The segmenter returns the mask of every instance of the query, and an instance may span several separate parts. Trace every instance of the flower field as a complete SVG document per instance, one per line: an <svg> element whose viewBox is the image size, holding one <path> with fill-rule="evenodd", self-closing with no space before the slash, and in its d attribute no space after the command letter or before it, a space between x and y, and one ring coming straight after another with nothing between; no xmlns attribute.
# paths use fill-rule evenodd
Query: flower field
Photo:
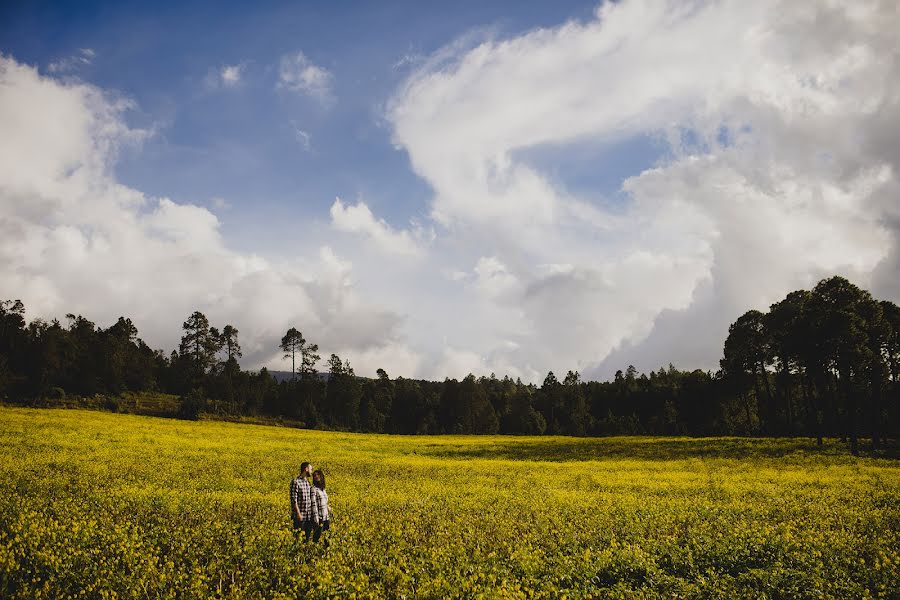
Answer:
<svg viewBox="0 0 900 600"><path fill-rule="evenodd" d="M852 458L836 440L819 449L809 440L645 438L408 437L334 433L216 422L191 422L85 411L0 408L0 598L397 597L826 598L898 597L900 586L900 464L890 459ZM300 543L290 528L287 485L304 459L325 471L335 519L329 549Z"/></svg>

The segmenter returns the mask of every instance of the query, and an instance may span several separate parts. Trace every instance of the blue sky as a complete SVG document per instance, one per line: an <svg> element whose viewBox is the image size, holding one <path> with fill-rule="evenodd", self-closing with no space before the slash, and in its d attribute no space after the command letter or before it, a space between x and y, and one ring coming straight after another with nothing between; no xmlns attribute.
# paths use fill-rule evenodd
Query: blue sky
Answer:
<svg viewBox="0 0 900 600"><path fill-rule="evenodd" d="M431 188L410 170L405 152L392 146L390 129L383 119L384 104L417 62L472 30L506 36L575 19L589 19L596 7L592 2L518 2L513 6L504 3L460 2L442 6L417 2L320 3L316 2L205 2L151 3L138 2L32 3L5 3L0 31L4 51L29 64L48 65L89 48L96 53L90 64L77 65L70 74L133 99L137 106L126 116L132 126L157 127L157 134L136 152L126 152L115 168L120 181L155 196L166 196L180 202L199 203L222 197L231 207L222 217L223 230L238 247L257 251L260 239L290 235L292 224L300 219L324 219L335 196L364 199L385 221L402 226L410 217L426 217ZM283 55L299 51L333 75L332 101L327 105L275 89L278 62ZM622 179L654 159L649 146L629 148L625 159L607 155L601 170L590 160L559 167L578 185L597 185L615 191ZM207 83L211 72L228 65L242 65L241 82L232 89L212 88ZM297 140L296 127L309 134L309 149Z"/></svg>
<svg viewBox="0 0 900 600"><path fill-rule="evenodd" d="M539 382L549 369L603 378L632 363L643 371L670 364L715 370L729 323L750 308L763 309L789 292L837 272L889 300L900 297L896 225L898 89L897 15L889 2L798 4L787 1L626 0L614 3L586 2L327 3L319 2L2 3L0 13L0 296L22 297L31 317L52 318L79 311L105 326L127 313L148 342L167 351L177 345L180 321L196 308L241 330L245 367L283 366L276 346L285 329L295 325L323 349L350 359L359 372L436 378L495 372Z"/></svg>

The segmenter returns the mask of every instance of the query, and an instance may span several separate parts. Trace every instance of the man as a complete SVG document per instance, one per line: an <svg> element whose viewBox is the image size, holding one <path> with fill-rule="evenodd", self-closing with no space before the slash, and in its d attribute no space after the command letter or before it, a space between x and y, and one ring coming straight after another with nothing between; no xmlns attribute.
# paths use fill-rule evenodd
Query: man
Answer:
<svg viewBox="0 0 900 600"><path fill-rule="evenodd" d="M319 516L311 485L308 480L312 473L312 465L308 462L302 462L300 469L300 474L292 480L290 487L290 498L294 531L301 530L305 533L305 541L309 540L319 521Z"/></svg>

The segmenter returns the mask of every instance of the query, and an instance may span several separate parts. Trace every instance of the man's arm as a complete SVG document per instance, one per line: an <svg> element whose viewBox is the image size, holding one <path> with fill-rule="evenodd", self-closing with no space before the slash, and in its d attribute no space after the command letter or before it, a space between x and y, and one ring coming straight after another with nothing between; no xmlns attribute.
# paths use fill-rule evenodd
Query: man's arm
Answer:
<svg viewBox="0 0 900 600"><path fill-rule="evenodd" d="M291 483L290 490L291 504L294 517L298 520L302 520L302 515L299 503L301 495L298 482L295 478Z"/></svg>

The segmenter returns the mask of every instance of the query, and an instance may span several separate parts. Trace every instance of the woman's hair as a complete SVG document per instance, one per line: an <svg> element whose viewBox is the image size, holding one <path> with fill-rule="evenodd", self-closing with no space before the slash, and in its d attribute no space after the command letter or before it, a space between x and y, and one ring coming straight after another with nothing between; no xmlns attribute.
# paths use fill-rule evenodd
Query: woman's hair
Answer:
<svg viewBox="0 0 900 600"><path fill-rule="evenodd" d="M326 485L324 473L320 470L315 470L312 475L312 479L313 485L323 490L326 490Z"/></svg>

